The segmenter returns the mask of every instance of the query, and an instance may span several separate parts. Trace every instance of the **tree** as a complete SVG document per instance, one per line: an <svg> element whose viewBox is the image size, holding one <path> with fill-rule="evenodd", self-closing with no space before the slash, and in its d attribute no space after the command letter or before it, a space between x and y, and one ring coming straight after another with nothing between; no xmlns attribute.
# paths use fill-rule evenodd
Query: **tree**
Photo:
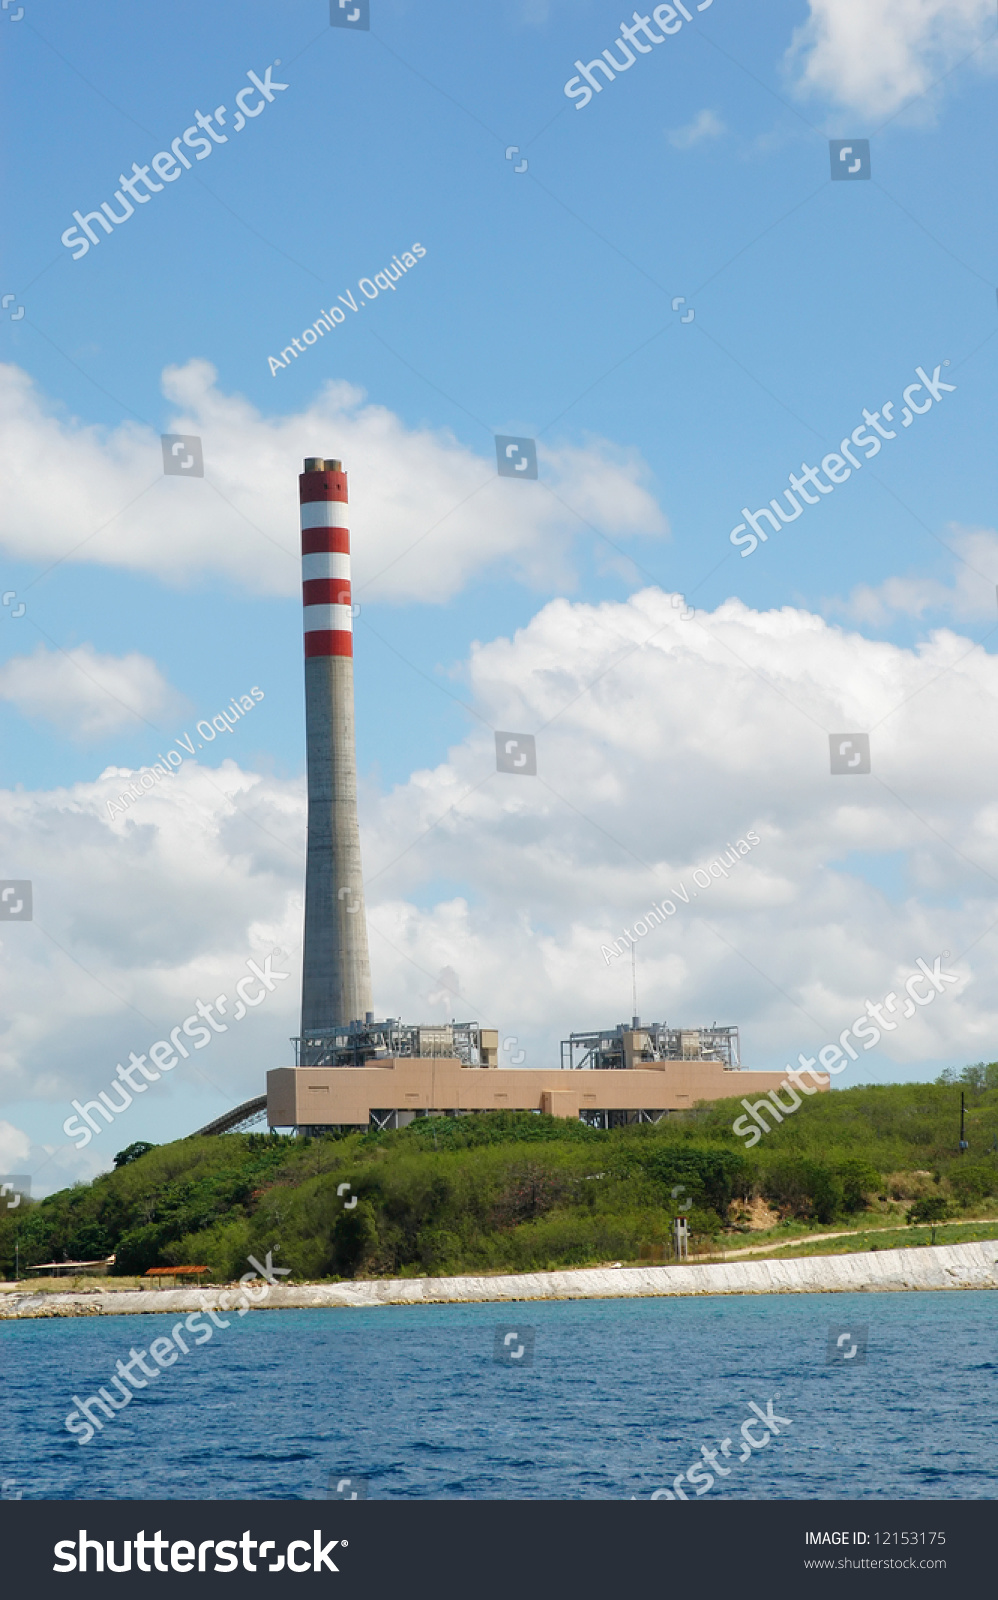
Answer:
<svg viewBox="0 0 998 1600"><path fill-rule="evenodd" d="M336 1274L345 1277L353 1277L367 1266L378 1247L379 1239L374 1210L367 1200L362 1200L356 1208L342 1211L338 1217L333 1232L333 1269Z"/></svg>
<svg viewBox="0 0 998 1600"><path fill-rule="evenodd" d="M950 1183L960 1203L966 1206L975 1204L998 1191L998 1172L994 1167L982 1164L968 1165L962 1164L955 1167L949 1174Z"/></svg>
<svg viewBox="0 0 998 1600"><path fill-rule="evenodd" d="M866 1208L868 1195L877 1193L881 1180L880 1173L867 1161L857 1158L848 1158L836 1164L835 1171L843 1186L843 1209L847 1212L856 1212Z"/></svg>
<svg viewBox="0 0 998 1600"><path fill-rule="evenodd" d="M844 1186L842 1180L821 1163L805 1158L791 1158L774 1166L765 1177L764 1188L766 1198L772 1200L784 1214L806 1220L813 1218L822 1223L832 1222L844 1203Z"/></svg>
<svg viewBox="0 0 998 1600"><path fill-rule="evenodd" d="M943 1220L949 1215L950 1208L944 1196L927 1196L915 1202L907 1214L907 1221L910 1226L920 1223L934 1224Z"/></svg>
<svg viewBox="0 0 998 1600"><path fill-rule="evenodd" d="M136 1141L114 1156L114 1165L116 1169L129 1165L157 1147L153 1144L145 1141Z"/></svg>
<svg viewBox="0 0 998 1600"><path fill-rule="evenodd" d="M742 1152L719 1148L680 1148L655 1151L644 1163L645 1169L654 1180L671 1190L680 1185L699 1203L723 1217L736 1194L741 1195L750 1191L754 1177L754 1169Z"/></svg>

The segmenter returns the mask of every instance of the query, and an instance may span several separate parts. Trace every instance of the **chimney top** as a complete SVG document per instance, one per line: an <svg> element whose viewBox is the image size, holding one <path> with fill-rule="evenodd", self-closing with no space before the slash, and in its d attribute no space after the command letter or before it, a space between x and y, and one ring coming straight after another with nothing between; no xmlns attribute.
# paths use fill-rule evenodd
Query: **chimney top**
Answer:
<svg viewBox="0 0 998 1600"><path fill-rule="evenodd" d="M305 473L327 471L342 472L342 462L338 459L310 458L304 458L303 469Z"/></svg>

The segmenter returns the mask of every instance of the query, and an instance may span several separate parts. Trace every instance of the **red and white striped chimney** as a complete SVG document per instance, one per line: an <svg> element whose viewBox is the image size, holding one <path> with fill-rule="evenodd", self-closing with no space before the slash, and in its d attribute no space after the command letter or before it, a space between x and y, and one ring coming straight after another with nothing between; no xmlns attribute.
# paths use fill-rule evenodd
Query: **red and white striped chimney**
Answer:
<svg viewBox="0 0 998 1600"><path fill-rule="evenodd" d="M305 897L302 1016L302 1065L311 1064L306 1037L365 1019L372 1009L370 970L357 813L350 549L346 476L339 461L307 457L299 482L302 544L308 793L308 834Z"/></svg>
<svg viewBox="0 0 998 1600"><path fill-rule="evenodd" d="M352 657L352 607L350 577L350 547L347 481L340 462L308 457L300 481L305 659L321 656Z"/></svg>

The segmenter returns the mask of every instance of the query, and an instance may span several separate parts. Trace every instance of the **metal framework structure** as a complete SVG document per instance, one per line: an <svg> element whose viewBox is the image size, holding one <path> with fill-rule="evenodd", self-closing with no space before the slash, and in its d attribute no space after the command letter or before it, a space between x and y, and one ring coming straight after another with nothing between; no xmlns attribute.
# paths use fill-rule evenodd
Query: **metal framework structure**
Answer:
<svg viewBox="0 0 998 1600"><path fill-rule="evenodd" d="M245 1131L260 1121L266 1122L267 1110L267 1095L262 1095L242 1103L194 1132L190 1137L213 1136L229 1132Z"/></svg>
<svg viewBox="0 0 998 1600"><path fill-rule="evenodd" d="M668 1118L671 1113L667 1110L610 1110L582 1109L579 1115L580 1120L592 1128L607 1130L642 1124L656 1124Z"/></svg>
<svg viewBox="0 0 998 1600"><path fill-rule="evenodd" d="M457 1058L467 1067L483 1066L480 1026L475 1022L419 1025L409 1024L390 1018L377 1022L370 1018L363 1022L355 1022L333 1030L312 1032L291 1040L295 1050L295 1066L362 1067L380 1058Z"/></svg>
<svg viewBox="0 0 998 1600"><path fill-rule="evenodd" d="M620 1024L612 1029L573 1033L561 1043L561 1065L563 1070L624 1070L627 1066L626 1037L631 1039L634 1067L650 1061L720 1060L730 1069L741 1070L738 1027L714 1025L692 1029L673 1028L664 1023L643 1024L635 1017L630 1025Z"/></svg>

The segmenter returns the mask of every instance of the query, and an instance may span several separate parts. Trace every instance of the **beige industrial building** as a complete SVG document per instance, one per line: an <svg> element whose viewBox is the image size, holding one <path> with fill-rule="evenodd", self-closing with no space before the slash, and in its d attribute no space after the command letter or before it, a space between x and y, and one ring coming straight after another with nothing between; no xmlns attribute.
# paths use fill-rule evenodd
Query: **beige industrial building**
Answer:
<svg viewBox="0 0 998 1600"><path fill-rule="evenodd" d="M719 1059L649 1059L649 1035L638 1028L617 1030L622 1047L620 1068L579 1070L498 1068L498 1032L479 1029L479 1063L469 1064L455 1055L435 1053L446 1045L450 1029L420 1029L420 1055L388 1056L360 1065L282 1068L268 1072L267 1120L273 1128L400 1127L419 1116L510 1110L545 1112L560 1117L584 1119L600 1127L659 1120L666 1115L690 1109L698 1103L763 1095L786 1084L786 1072L743 1071ZM828 1078L814 1078L817 1089L828 1090Z"/></svg>

